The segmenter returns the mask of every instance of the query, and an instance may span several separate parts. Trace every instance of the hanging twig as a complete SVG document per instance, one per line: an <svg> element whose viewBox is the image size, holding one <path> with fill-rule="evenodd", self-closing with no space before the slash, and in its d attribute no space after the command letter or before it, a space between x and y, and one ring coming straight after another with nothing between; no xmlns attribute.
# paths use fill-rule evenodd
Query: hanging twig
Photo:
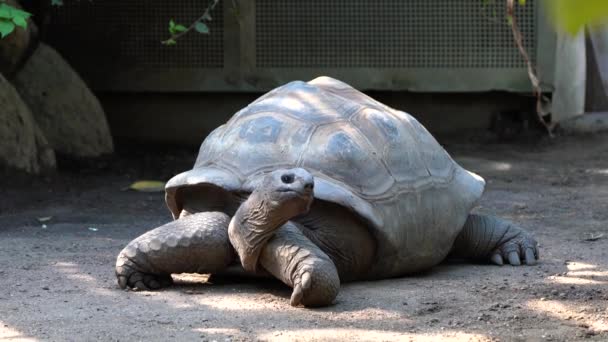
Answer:
<svg viewBox="0 0 608 342"><path fill-rule="evenodd" d="M546 129L550 137L553 137L553 132L554 124L545 121L544 116L544 112L542 102L542 91L539 80L537 76L536 71L523 44L523 36L518 27L515 15L514 4L514 0L506 0L507 8L507 18L509 18L509 22L514 39L520 53L527 65L527 70L528 76L533 87L533 91L536 98L536 112L539 120Z"/></svg>
<svg viewBox="0 0 608 342"><path fill-rule="evenodd" d="M182 30L173 34L167 39L161 42L162 44L169 45L173 45L179 38L193 30L197 28L197 24L204 24L205 21L210 21L211 15L210 15L219 2L219 0L212 0L211 2L203 14L199 18L194 21L184 30ZM200 32L203 33L209 33L208 32Z"/></svg>

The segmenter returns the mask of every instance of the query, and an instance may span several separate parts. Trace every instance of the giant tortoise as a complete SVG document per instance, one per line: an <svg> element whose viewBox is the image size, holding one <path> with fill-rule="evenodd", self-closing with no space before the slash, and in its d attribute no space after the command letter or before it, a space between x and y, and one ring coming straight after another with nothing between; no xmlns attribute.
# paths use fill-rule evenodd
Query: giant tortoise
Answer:
<svg viewBox="0 0 608 342"><path fill-rule="evenodd" d="M193 169L173 177L166 185L166 202L176 220L148 232L129 243L119 254L116 264L116 274L120 288L155 289L171 284L171 273L190 273L220 274L235 267L247 274L274 276L292 288L291 305L328 306L337 296L341 282L402 276L430 268L450 256L466 259L513 265L534 264L538 258L537 242L524 230L510 222L494 217L469 213L483 194L485 182L481 177L460 167L415 118L380 103L340 81L327 77L321 77L308 82L294 81L271 91L237 113L225 124L214 130L204 141Z"/></svg>

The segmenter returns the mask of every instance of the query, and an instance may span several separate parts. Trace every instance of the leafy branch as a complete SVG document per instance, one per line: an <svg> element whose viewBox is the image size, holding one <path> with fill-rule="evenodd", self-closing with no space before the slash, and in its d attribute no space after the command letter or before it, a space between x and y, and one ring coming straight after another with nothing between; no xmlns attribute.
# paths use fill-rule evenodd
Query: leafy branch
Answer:
<svg viewBox="0 0 608 342"><path fill-rule="evenodd" d="M0 4L0 39L5 37L14 31L16 27L21 27L26 30L27 26L27 20L31 17L31 13L22 10L14 7L2 1Z"/></svg>
<svg viewBox="0 0 608 342"><path fill-rule="evenodd" d="M176 45L179 38L191 31L195 31L202 34L209 34L210 31L207 22L212 21L211 13L220 1L218 0L211 0L207 8L203 14L191 24L187 27L183 25L175 23L173 19L170 20L169 25L169 32L171 35L169 38L161 42L162 44L167 45Z"/></svg>

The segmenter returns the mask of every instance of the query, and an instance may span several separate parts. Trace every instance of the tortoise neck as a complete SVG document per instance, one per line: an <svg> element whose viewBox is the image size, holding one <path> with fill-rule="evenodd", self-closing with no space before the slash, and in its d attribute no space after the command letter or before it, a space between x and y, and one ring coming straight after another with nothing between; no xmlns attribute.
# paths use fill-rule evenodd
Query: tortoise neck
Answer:
<svg viewBox="0 0 608 342"><path fill-rule="evenodd" d="M230 240L238 255L245 270L252 272L257 272L257 266L260 253L265 246L268 240L273 236L275 231L287 222L290 218L285 215L280 209L278 205L262 194L254 192L246 201L242 203L231 220L228 230Z"/></svg>

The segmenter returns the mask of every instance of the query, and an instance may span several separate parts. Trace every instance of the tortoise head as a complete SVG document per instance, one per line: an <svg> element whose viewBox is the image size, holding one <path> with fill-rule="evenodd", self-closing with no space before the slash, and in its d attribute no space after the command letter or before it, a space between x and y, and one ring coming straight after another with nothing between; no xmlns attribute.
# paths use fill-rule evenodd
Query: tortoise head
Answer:
<svg viewBox="0 0 608 342"><path fill-rule="evenodd" d="M267 215L277 215L276 219L280 221L285 221L301 214L307 213L312 203L314 188L314 179L312 175L304 169L298 168L292 169L281 169L273 171L265 176L260 186L254 190L250 198L254 200L264 202L259 204L264 206L267 211Z"/></svg>
<svg viewBox="0 0 608 342"><path fill-rule="evenodd" d="M242 203L232 219L228 229L230 241L237 252L244 268L249 271L255 271L260 252L277 229L294 217L308 212L313 200L314 177L308 172L300 168L282 169L276 170L264 176L263 180L257 185L246 201Z"/></svg>

